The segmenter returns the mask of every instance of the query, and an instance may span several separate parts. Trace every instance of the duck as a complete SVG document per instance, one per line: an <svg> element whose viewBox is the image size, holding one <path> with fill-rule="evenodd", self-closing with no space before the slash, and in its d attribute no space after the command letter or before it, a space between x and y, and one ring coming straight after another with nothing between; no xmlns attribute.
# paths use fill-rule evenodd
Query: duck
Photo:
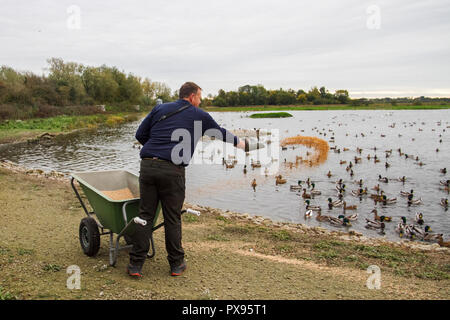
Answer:
<svg viewBox="0 0 450 320"><path fill-rule="evenodd" d="M388 178L386 177L382 177L380 174L378 180L378 181L388 183Z"/></svg>
<svg viewBox="0 0 450 320"><path fill-rule="evenodd" d="M373 213L374 213L374 217L375 221L377 221L384 222L384 221L388 222L392 221L392 217L388 216L378 216L377 211L377 209L374 209L370 212Z"/></svg>
<svg viewBox="0 0 450 320"><path fill-rule="evenodd" d="M357 190L352 190L352 195L356 197L361 196L367 194L368 189L367 188L367 187L364 189L361 188Z"/></svg>
<svg viewBox="0 0 450 320"><path fill-rule="evenodd" d="M415 216L416 223L420 224L418 225L423 225L424 222L423 218L423 214L419 212L417 212Z"/></svg>
<svg viewBox="0 0 450 320"><path fill-rule="evenodd" d="M444 198L442 198L440 202L440 205L444 207L444 208L448 208L448 199Z"/></svg>
<svg viewBox="0 0 450 320"><path fill-rule="evenodd" d="M307 210L304 215L305 218L309 218L312 217L313 213L313 210Z"/></svg>
<svg viewBox="0 0 450 320"><path fill-rule="evenodd" d="M422 204L422 199L420 198L415 200L414 201L413 196L412 194L408 196L408 203L407 201L408 206L413 205L418 205Z"/></svg>
<svg viewBox="0 0 450 320"><path fill-rule="evenodd" d="M346 162L348 161L341 160L340 163L340 165L348 163Z"/></svg>
<svg viewBox="0 0 450 320"><path fill-rule="evenodd" d="M325 215L321 215L321 211L320 209L317 213L316 220L321 222L330 221L330 216Z"/></svg>
<svg viewBox="0 0 450 320"><path fill-rule="evenodd" d="M423 239L424 239L426 233L428 233L432 231L430 227L426 225L424 229L422 229L418 226L414 225L410 225L411 230L418 238Z"/></svg>
<svg viewBox="0 0 450 320"><path fill-rule="evenodd" d="M441 236L438 241L438 244L442 247L450 247L450 241L445 242L443 241L443 237Z"/></svg>
<svg viewBox="0 0 450 320"><path fill-rule="evenodd" d="M331 178L332 175L330 169L326 175L328 178Z"/></svg>
<svg viewBox="0 0 450 320"><path fill-rule="evenodd" d="M332 209L334 207L339 207L343 205L343 201L341 200L332 201L332 198L328 198L328 205L329 209Z"/></svg>
<svg viewBox="0 0 450 320"><path fill-rule="evenodd" d="M243 172L245 174L247 174L247 165L244 165Z"/></svg>
<svg viewBox="0 0 450 320"><path fill-rule="evenodd" d="M400 195L406 197L407 197L413 194L414 190L412 189L411 188L410 192L404 191L400 191Z"/></svg>
<svg viewBox="0 0 450 320"><path fill-rule="evenodd" d="M312 187L311 192L310 190L311 195L321 195L321 191L315 189L315 183L310 184L312 185Z"/></svg>
<svg viewBox="0 0 450 320"><path fill-rule="evenodd" d="M447 172L446 168L442 168L444 169L440 169L440 173L444 174L448 173Z"/></svg>
<svg viewBox="0 0 450 320"><path fill-rule="evenodd" d="M392 204L396 203L397 199L398 198L387 198L384 194L382 197L382 203L385 205Z"/></svg>
<svg viewBox="0 0 450 320"><path fill-rule="evenodd" d="M253 179L252 183L251 184L252 187L255 192L256 190L256 185L257 187L256 179Z"/></svg>
<svg viewBox="0 0 450 320"><path fill-rule="evenodd" d="M406 222L406 217L403 216L402 215L401 220L397 225L395 229L396 232L400 234L398 235L402 238L405 234Z"/></svg>
<svg viewBox="0 0 450 320"><path fill-rule="evenodd" d="M345 218L346 218L350 221L354 221L358 219L358 213L356 213L354 214L345 216Z"/></svg>
<svg viewBox="0 0 450 320"><path fill-rule="evenodd" d="M336 185L336 190L341 193L341 192L345 192L345 184L341 184L343 185Z"/></svg>
<svg viewBox="0 0 450 320"><path fill-rule="evenodd" d="M339 215L339 217L338 218L332 217L331 216L329 221L332 225L341 226L351 226L351 223L348 218L347 218L343 215Z"/></svg>
<svg viewBox="0 0 450 320"><path fill-rule="evenodd" d="M305 201L307 205L306 206L306 210L321 211L321 207L319 206L315 206L310 204L310 200L307 200Z"/></svg>
<svg viewBox="0 0 450 320"><path fill-rule="evenodd" d="M227 160L225 163L226 168L229 169L234 168L235 165L234 162L229 163Z"/></svg>
<svg viewBox="0 0 450 320"><path fill-rule="evenodd" d="M402 176L404 177L399 177L398 180L400 182L406 182L406 176Z"/></svg>
<svg viewBox="0 0 450 320"><path fill-rule="evenodd" d="M366 218L366 223L365 228L375 230L380 230L380 233L383 234L384 234L385 225L384 222L378 222L367 219Z"/></svg>
<svg viewBox="0 0 450 320"><path fill-rule="evenodd" d="M343 208L344 212L347 210L355 210L358 208L356 207L358 206L354 205L347 206L346 201L343 201Z"/></svg>
<svg viewBox="0 0 450 320"><path fill-rule="evenodd" d="M251 165L252 169L261 167L261 164L259 160L255 162L254 163L252 159L251 161Z"/></svg>
<svg viewBox="0 0 450 320"><path fill-rule="evenodd" d="M440 183L441 185L449 187L447 186L450 186L450 180L441 180Z"/></svg>
<svg viewBox="0 0 450 320"><path fill-rule="evenodd" d="M302 190L303 188L301 184L301 180L298 180L298 184L296 185L290 185L290 189L291 191Z"/></svg>
<svg viewBox="0 0 450 320"><path fill-rule="evenodd" d="M305 199L311 199L311 194L306 193L306 188L303 189L302 197Z"/></svg>
<svg viewBox="0 0 450 320"><path fill-rule="evenodd" d="M276 176L276 185L280 184L284 184L288 181L285 179L283 179L281 175L277 175L279 176Z"/></svg>

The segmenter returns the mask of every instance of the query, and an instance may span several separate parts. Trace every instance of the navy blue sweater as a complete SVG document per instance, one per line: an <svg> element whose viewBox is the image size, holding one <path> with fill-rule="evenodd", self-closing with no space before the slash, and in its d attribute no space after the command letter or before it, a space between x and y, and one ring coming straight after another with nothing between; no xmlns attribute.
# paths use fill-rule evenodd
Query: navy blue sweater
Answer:
<svg viewBox="0 0 450 320"><path fill-rule="evenodd" d="M161 104L153 108L140 125L136 133L136 138L143 146L139 156L142 158L156 157L173 162L174 164L186 166L188 165L199 139L204 135L214 136L226 142L231 143L235 146L239 143L239 139L224 128L221 128L209 114L201 109L194 106L184 99L179 99L177 101ZM186 105L190 105L188 108L166 119L156 123L162 116L178 109Z"/></svg>

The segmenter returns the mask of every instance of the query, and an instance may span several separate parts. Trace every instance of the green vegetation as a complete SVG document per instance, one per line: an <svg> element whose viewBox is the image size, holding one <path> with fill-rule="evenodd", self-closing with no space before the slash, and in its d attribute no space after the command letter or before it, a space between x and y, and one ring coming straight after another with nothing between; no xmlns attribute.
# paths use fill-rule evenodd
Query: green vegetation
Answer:
<svg viewBox="0 0 450 320"><path fill-rule="evenodd" d="M1 286L0 287L0 300L15 300L17 299L14 295L7 291Z"/></svg>
<svg viewBox="0 0 450 320"><path fill-rule="evenodd" d="M61 59L53 58L47 60L49 76L34 74L30 72L19 72L8 66L0 66L0 119L21 119L53 117L59 115L84 115L104 112L99 106L107 106L105 112L132 111L136 110L136 105L143 106L152 106L156 103L156 99L167 101L172 99L171 90L165 83L153 82L149 78L142 79L130 73L126 74L115 67L109 67L105 65L98 67L85 66L74 62L65 62Z"/></svg>
<svg viewBox="0 0 450 320"><path fill-rule="evenodd" d="M252 118L281 118L292 117L292 115L286 112L279 112L277 113L265 113L253 114L249 117Z"/></svg>

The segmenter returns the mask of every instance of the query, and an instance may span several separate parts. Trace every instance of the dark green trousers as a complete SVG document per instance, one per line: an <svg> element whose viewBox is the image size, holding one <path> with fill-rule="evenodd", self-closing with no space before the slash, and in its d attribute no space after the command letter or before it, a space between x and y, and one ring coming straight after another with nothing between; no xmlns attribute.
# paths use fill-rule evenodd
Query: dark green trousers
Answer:
<svg viewBox="0 0 450 320"><path fill-rule="evenodd" d="M170 266L177 266L184 260L184 251L182 247L182 235L181 212L185 197L185 168L181 166L177 166L168 161L151 159L141 159L139 182L140 186L140 200L139 217L147 221L147 225L143 226L138 224L132 237L133 247L130 253L130 264L142 267L146 259L150 246L150 237L158 203L161 202L162 211L164 219L165 239L166 250L168 254L167 258L169 262Z"/></svg>

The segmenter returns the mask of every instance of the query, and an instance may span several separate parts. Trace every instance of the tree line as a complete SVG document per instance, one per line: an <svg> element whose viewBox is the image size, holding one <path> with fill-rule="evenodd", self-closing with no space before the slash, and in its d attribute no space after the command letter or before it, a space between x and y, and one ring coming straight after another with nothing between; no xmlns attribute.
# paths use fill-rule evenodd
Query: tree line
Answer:
<svg viewBox="0 0 450 320"><path fill-rule="evenodd" d="M167 101L174 99L170 88L164 83L152 81L148 78L141 78L130 73L126 73L116 68L104 65L97 67L87 66L73 62L66 62L58 58L47 59L48 65L48 75L38 75L31 72L21 72L7 66L0 66L0 118L7 118L9 114L14 112L28 110L27 114L38 113L43 110L53 110L50 115L54 115L58 107L77 106L112 105L118 110L126 110L134 105L153 106L158 98Z"/></svg>

